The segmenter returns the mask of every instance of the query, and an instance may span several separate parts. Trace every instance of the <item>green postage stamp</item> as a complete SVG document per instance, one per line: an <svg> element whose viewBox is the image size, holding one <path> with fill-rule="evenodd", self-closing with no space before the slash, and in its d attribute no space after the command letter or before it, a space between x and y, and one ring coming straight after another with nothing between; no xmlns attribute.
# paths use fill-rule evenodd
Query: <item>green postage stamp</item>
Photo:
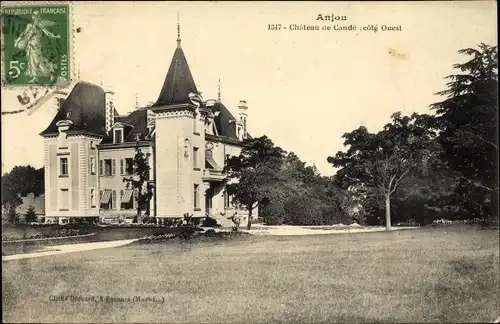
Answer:
<svg viewBox="0 0 500 324"><path fill-rule="evenodd" d="M46 86L70 82L71 77L70 70L71 47L70 42L71 33L70 28L70 9L68 4L61 4L8 5L2 6L3 62L3 86Z"/></svg>

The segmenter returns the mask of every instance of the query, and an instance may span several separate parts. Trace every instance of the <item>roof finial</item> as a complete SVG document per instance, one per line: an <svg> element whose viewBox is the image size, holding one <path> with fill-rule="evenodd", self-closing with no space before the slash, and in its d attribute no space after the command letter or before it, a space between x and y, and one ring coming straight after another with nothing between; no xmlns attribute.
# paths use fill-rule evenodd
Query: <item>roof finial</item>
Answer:
<svg viewBox="0 0 500 324"><path fill-rule="evenodd" d="M139 108L138 95L137 91L135 94L135 107L138 108Z"/></svg>
<svg viewBox="0 0 500 324"><path fill-rule="evenodd" d="M78 61L77 64L77 81L80 81L81 77L80 61Z"/></svg>
<svg viewBox="0 0 500 324"><path fill-rule="evenodd" d="M180 25L179 12L177 12L177 47L179 47L180 49L181 45L180 30Z"/></svg>
<svg viewBox="0 0 500 324"><path fill-rule="evenodd" d="M100 84L102 88L103 85L103 76L101 73L100 78Z"/></svg>
<svg viewBox="0 0 500 324"><path fill-rule="evenodd" d="M218 100L220 103L221 99L221 86L220 77L218 80Z"/></svg>

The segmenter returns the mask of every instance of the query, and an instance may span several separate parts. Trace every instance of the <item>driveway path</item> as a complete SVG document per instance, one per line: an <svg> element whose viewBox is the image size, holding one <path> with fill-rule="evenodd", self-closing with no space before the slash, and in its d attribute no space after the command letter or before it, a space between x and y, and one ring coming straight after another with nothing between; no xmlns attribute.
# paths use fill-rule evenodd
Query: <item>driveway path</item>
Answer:
<svg viewBox="0 0 500 324"><path fill-rule="evenodd" d="M101 242L83 243L75 244L59 245L51 247L47 247L44 249L51 249L47 251L12 255L2 256L2 261L15 260L38 257L54 255L75 252L79 252L92 250L106 248L117 247L129 244L139 239L127 239L129 240L105 241Z"/></svg>
<svg viewBox="0 0 500 324"><path fill-rule="evenodd" d="M258 224L254 224L251 231L241 230L250 234L259 235L286 235L307 235L330 234L360 233L367 232L372 232L385 231L385 228L379 227L373 228L351 227L353 226L341 227L336 229L326 225L322 230L320 225L313 228L305 226L265 226ZM138 240L138 238L134 239L95 242L74 244L58 245L51 247L45 247L43 251L14 255L2 256L2 261L15 260L61 254L86 251L105 248L117 247L126 245ZM397 228L393 228L393 230L410 229L417 229L412 227L401 227Z"/></svg>
<svg viewBox="0 0 500 324"><path fill-rule="evenodd" d="M340 234L351 233L365 233L386 231L385 227L367 227L369 228L358 226L339 226L337 229L333 226L289 226L285 225L277 226L268 226L257 224L253 224L251 231L243 230L244 231L256 235L270 235L285 236L308 235ZM408 229L417 229L420 227L393 227L392 231Z"/></svg>

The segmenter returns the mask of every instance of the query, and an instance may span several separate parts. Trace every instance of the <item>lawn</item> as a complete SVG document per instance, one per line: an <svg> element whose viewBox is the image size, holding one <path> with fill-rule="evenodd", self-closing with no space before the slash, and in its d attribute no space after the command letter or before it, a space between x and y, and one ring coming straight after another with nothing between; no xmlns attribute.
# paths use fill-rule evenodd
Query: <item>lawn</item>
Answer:
<svg viewBox="0 0 500 324"><path fill-rule="evenodd" d="M254 236L240 240L212 243L135 244L124 247L54 256L3 262L3 322L121 322L253 323L286 322L380 322L491 322L500 315L499 300L499 249L498 230L482 230L469 227L447 227L388 232L284 237ZM164 302L101 302L99 296L124 298L138 296L145 298L154 296ZM50 301L49 296L96 296L94 301Z"/></svg>
<svg viewBox="0 0 500 324"><path fill-rule="evenodd" d="M70 244L96 242L106 241L121 240L139 238L157 233L171 233L179 231L179 228L157 227L159 228L139 227L103 227L85 224L79 225L59 225L37 226L30 226L22 224L8 224L2 226L2 234L22 240L24 235L32 235L36 233L47 233L58 229L71 228L79 229L84 233L95 233L91 236L77 237L70 237L58 239L37 240L21 242L10 242L8 241L2 242L2 255L9 255L27 253L33 252L41 249L45 247L51 247L64 244Z"/></svg>

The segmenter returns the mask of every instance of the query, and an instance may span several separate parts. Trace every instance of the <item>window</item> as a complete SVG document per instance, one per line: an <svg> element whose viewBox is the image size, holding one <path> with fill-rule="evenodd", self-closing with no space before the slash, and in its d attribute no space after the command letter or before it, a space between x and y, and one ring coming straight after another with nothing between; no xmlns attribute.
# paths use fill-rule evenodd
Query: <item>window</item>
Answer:
<svg viewBox="0 0 500 324"><path fill-rule="evenodd" d="M100 176L104 175L103 160L99 160L99 175L102 175Z"/></svg>
<svg viewBox="0 0 500 324"><path fill-rule="evenodd" d="M112 208L112 200L111 198L112 194L112 190L108 190L106 189L100 191L100 208L103 209L108 210Z"/></svg>
<svg viewBox="0 0 500 324"><path fill-rule="evenodd" d="M90 202L91 208L95 208L96 205L95 188L90 188Z"/></svg>
<svg viewBox="0 0 500 324"><path fill-rule="evenodd" d="M114 132L114 143L122 143L123 141L123 129L115 129Z"/></svg>
<svg viewBox="0 0 500 324"><path fill-rule="evenodd" d="M128 210L134 209L134 203L133 194L133 190L131 189L128 189L124 190L120 190L120 195L121 209Z"/></svg>
<svg viewBox="0 0 500 324"><path fill-rule="evenodd" d="M106 159L108 160L104 160L104 171L103 175L108 176L112 175L111 174L111 172L112 164L110 159Z"/></svg>
<svg viewBox="0 0 500 324"><path fill-rule="evenodd" d="M134 171L133 158L126 158L124 159L120 159L120 174L125 175L123 174L130 175L134 173Z"/></svg>
<svg viewBox="0 0 500 324"><path fill-rule="evenodd" d="M194 190L193 195L194 193L193 205L195 209L198 208L199 208L199 186L198 184L194 184Z"/></svg>
<svg viewBox="0 0 500 324"><path fill-rule="evenodd" d="M95 157L91 156L90 159L90 171L92 175L93 173L93 176L96 172L96 161Z"/></svg>
<svg viewBox="0 0 500 324"><path fill-rule="evenodd" d="M115 175L116 173L116 160L112 159L105 159L101 161L102 163L102 167L100 162L100 174L103 176L108 176Z"/></svg>
<svg viewBox="0 0 500 324"><path fill-rule="evenodd" d="M195 147L193 147L193 168L197 169L199 168L198 163L198 154L199 148Z"/></svg>
<svg viewBox="0 0 500 324"><path fill-rule="evenodd" d="M69 175L68 168L68 158L60 158L60 176L67 176Z"/></svg>
<svg viewBox="0 0 500 324"><path fill-rule="evenodd" d="M124 158L125 164L125 173L128 175L130 175L134 173L134 169L133 160L132 158L126 158L125 160Z"/></svg>
<svg viewBox="0 0 500 324"><path fill-rule="evenodd" d="M60 194L60 210L64 211L68 211L69 209L69 190L67 189L61 189Z"/></svg>
<svg viewBox="0 0 500 324"><path fill-rule="evenodd" d="M224 166L227 166L227 163L230 157L230 154L226 154L225 157L224 162Z"/></svg>

